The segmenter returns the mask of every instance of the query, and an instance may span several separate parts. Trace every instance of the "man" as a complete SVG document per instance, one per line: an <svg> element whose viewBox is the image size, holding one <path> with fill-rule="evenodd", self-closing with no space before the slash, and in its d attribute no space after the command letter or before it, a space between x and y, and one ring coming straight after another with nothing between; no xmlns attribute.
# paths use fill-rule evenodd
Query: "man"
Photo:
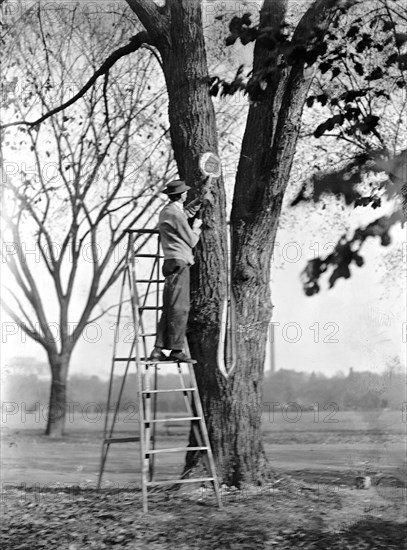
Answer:
<svg viewBox="0 0 407 550"><path fill-rule="evenodd" d="M151 361L163 361L168 360L189 362L193 361L184 353L184 344L190 306L190 278L189 267L194 263L193 250L200 238L202 220L195 219L191 228L188 223L188 217L192 217L199 208L196 200L188 205L185 212L183 207L189 187L182 180L176 180L169 183L164 191L169 196L169 201L160 212L159 219L159 229L164 256L163 273L165 279L162 316L158 325L155 346L150 357ZM169 358L163 353L162 349L171 350Z"/></svg>

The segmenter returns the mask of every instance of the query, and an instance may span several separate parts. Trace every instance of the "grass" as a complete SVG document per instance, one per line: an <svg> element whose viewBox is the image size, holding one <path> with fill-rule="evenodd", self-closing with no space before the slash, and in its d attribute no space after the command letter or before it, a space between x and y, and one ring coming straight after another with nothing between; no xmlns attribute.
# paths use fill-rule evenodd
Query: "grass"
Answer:
<svg viewBox="0 0 407 550"><path fill-rule="evenodd" d="M278 410L273 418L263 414L263 436L266 452L275 474L274 483L263 487L245 486L239 491L222 488L223 510L216 509L212 491L192 485L173 492L153 493L150 497L150 514L143 515L141 509L139 453L138 444L129 443L112 446L104 475L102 493L96 493L95 488L99 466L103 417L92 423L80 412L67 425L67 437L53 441L43 435L46 420L27 415L25 424L19 415L10 416L2 428L2 446L3 548L25 550L36 548L79 550L112 548L123 549L226 549L239 550L276 548L282 550L294 548L343 550L348 549L384 548L397 550L403 546L406 496L405 425L399 412L337 412L337 423L327 422L322 410L318 419L313 412L304 412L297 422L288 422ZM184 458L177 454L157 461L157 475L165 477L178 476ZM185 444L188 426L181 427L173 425L168 433L160 431L160 445ZM380 480L364 491L355 488L356 475L369 475ZM123 435L137 432L138 422L125 422L125 416L121 416L117 426Z"/></svg>

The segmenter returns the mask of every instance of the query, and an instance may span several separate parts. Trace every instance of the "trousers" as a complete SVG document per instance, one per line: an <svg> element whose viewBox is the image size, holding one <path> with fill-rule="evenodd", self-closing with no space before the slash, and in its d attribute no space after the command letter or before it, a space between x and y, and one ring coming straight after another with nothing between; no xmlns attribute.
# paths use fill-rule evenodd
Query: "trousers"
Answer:
<svg viewBox="0 0 407 550"><path fill-rule="evenodd" d="M155 346L160 348L172 350L182 350L184 346L190 306L190 278L189 265L180 260L171 259L164 261L162 272L165 278L163 294L163 305L162 314L157 329L157 334Z"/></svg>

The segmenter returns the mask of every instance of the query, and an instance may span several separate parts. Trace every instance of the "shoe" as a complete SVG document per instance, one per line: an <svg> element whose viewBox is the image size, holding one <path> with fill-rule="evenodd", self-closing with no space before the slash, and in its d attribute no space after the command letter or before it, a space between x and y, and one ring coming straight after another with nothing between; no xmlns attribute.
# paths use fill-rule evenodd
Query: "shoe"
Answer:
<svg viewBox="0 0 407 550"><path fill-rule="evenodd" d="M182 351L172 351L167 359L179 362L196 363L196 360L195 360L191 358Z"/></svg>
<svg viewBox="0 0 407 550"><path fill-rule="evenodd" d="M168 357L160 350L158 349L154 349L151 354L148 360L152 362L157 362L168 361Z"/></svg>

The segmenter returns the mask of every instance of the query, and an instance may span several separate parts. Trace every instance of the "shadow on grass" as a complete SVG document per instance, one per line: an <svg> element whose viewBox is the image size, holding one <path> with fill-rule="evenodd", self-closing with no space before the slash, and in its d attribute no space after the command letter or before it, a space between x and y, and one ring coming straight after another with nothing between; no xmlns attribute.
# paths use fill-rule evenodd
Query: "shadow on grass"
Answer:
<svg viewBox="0 0 407 550"><path fill-rule="evenodd" d="M366 549L377 549L400 550L406 547L407 524L403 524L387 521L383 521L377 518L364 519L351 524L345 524L336 532L322 532L297 530L286 536L285 545L281 548L303 548L323 550Z"/></svg>

